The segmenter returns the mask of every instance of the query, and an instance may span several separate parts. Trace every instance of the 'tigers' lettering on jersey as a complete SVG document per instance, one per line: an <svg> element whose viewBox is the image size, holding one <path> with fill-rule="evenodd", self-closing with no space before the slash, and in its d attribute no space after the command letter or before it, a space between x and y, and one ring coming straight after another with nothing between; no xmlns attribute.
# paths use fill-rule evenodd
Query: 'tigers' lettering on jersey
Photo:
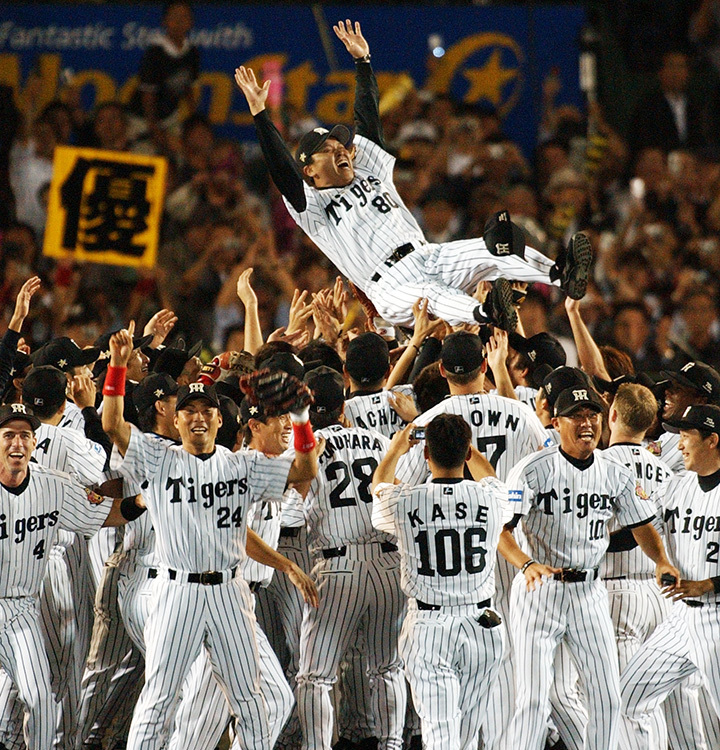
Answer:
<svg viewBox="0 0 720 750"><path fill-rule="evenodd" d="M165 489L171 490L170 503L178 503L184 500L189 503L198 502L197 490L204 501L201 505L205 508L212 508L216 498L232 498L235 494L236 487L238 495L243 495L247 493L247 477L240 477L222 481L203 483L197 488L192 477L187 478L187 485L183 477L168 477ZM181 491L185 489L185 494Z"/></svg>
<svg viewBox="0 0 720 750"><path fill-rule="evenodd" d="M667 531L672 534L678 533L685 534L692 534L693 540L699 540L707 532L716 532L720 531L720 515L713 515L709 516L703 515L694 515L691 508L685 509L685 516L680 520L680 508L669 508L664 511L663 520L667 527Z"/></svg>
<svg viewBox="0 0 720 750"><path fill-rule="evenodd" d="M15 535L14 542L19 544L25 541L27 534L43 530L47 527L54 527L58 522L59 511L56 510L51 512L25 518L16 519L14 525L14 531ZM8 539L7 519L5 514L0 514L0 540Z"/></svg>
<svg viewBox="0 0 720 750"><path fill-rule="evenodd" d="M592 493L578 493L573 501L571 490L567 487L562 490L563 497L560 503L560 513L565 514L571 513L577 508L576 518L585 518L590 510L612 511L616 496L608 494ZM554 488L549 491L538 493L538 505L546 515L554 515L554 501L559 501L559 496Z"/></svg>

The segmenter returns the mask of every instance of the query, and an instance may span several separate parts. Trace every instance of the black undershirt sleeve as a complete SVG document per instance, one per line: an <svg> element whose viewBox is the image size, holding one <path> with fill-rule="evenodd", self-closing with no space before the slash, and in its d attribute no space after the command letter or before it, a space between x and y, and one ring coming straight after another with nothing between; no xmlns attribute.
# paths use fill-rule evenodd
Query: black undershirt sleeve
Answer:
<svg viewBox="0 0 720 750"><path fill-rule="evenodd" d="M8 329L0 341L0 394L3 393L11 377L11 373L15 358L15 354L17 350L17 345L20 339L20 333Z"/></svg>
<svg viewBox="0 0 720 750"><path fill-rule="evenodd" d="M370 62L356 62L354 115L356 132L386 150L379 111L379 92L375 75Z"/></svg>
<svg viewBox="0 0 720 750"><path fill-rule="evenodd" d="M106 460L104 470L107 471L109 467L113 444L109 437L102 428L102 419L94 407L90 406L82 409L82 414L84 421L84 433L87 438L101 445L105 451L106 455Z"/></svg>
<svg viewBox="0 0 720 750"><path fill-rule="evenodd" d="M617 531L611 533L607 553L628 551L633 549L638 546L631 529L628 527L624 527Z"/></svg>
<svg viewBox="0 0 720 750"><path fill-rule="evenodd" d="M258 138L268 169L273 181L280 192L298 213L304 211L307 206L304 190L304 181L300 170L282 137L270 118L266 109L254 116L254 122Z"/></svg>
<svg viewBox="0 0 720 750"><path fill-rule="evenodd" d="M439 360L442 347L442 343L439 339L432 337L428 337L422 344L416 358L410 375L409 382L413 382L419 373L427 366Z"/></svg>

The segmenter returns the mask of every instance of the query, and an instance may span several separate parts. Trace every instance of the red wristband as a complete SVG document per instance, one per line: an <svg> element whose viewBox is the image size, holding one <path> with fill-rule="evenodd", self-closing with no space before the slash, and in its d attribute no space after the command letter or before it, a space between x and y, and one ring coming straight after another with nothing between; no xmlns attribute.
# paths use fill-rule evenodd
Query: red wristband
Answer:
<svg viewBox="0 0 720 750"><path fill-rule="evenodd" d="M125 396L125 384L127 367L120 367L109 365L103 387L103 396Z"/></svg>
<svg viewBox="0 0 720 750"><path fill-rule="evenodd" d="M309 453L316 447L316 440L313 432L311 423L309 421L302 424L293 423L294 445L295 450L300 453Z"/></svg>

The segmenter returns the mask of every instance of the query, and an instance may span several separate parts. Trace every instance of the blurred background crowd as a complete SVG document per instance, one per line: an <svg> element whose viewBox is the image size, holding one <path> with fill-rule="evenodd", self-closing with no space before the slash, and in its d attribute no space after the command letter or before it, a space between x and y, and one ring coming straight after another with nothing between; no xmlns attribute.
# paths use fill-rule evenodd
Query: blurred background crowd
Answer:
<svg viewBox="0 0 720 750"><path fill-rule="evenodd" d="M604 36L641 81L633 106L619 116L613 102L590 96L584 110L563 104L563 80L553 71L542 84L542 115L535 152L528 156L504 134L502 117L491 107L470 106L407 85L386 93L381 104L386 141L397 157L395 183L431 242L481 236L487 217L504 207L526 231L528 243L553 257L576 230L588 232L596 255L590 289L582 304L582 315L597 342L612 345L630 354L638 369L657 370L699 360L720 367L720 324L717 313L720 261L720 2L709 0L678 2L605 2ZM58 100L38 108L31 79L19 98L3 87L0 91L0 327L7 324L21 283L36 273L42 278L42 290L22 333L33 349L55 336L71 336L81 347L135 318L139 330L160 307L178 315L175 333L191 344L202 340L206 356L229 349L242 350L244 306L235 293L239 276L250 266L263 335L286 325L295 288L314 293L334 285L336 271L293 223L267 175L257 144L220 137L195 105L200 53L186 38L193 24L192 7L174 2L165 9L164 35L146 50L139 72L140 86L127 106L111 101L86 112L70 79ZM158 266L149 270L58 262L41 255L54 147L62 144L163 155L169 166ZM557 289L535 285L520 312L527 337L544 330L566 338L571 330ZM318 122L280 102L273 115L291 144ZM315 316L316 331L322 333L321 313ZM338 338L343 331L325 332L325 337Z"/></svg>

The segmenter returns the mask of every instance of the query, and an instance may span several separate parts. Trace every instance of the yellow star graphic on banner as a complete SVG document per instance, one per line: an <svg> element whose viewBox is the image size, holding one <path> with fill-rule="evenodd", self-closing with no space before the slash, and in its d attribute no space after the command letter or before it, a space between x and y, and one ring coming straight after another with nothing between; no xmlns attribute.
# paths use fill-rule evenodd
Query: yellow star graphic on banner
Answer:
<svg viewBox="0 0 720 750"><path fill-rule="evenodd" d="M501 104L503 88L507 82L516 78L518 74L517 68L511 69L502 67L502 53L500 49L494 49L483 68L468 69L464 70L463 74L470 84L470 88L464 99L468 102L475 102L485 99L497 107Z"/></svg>

